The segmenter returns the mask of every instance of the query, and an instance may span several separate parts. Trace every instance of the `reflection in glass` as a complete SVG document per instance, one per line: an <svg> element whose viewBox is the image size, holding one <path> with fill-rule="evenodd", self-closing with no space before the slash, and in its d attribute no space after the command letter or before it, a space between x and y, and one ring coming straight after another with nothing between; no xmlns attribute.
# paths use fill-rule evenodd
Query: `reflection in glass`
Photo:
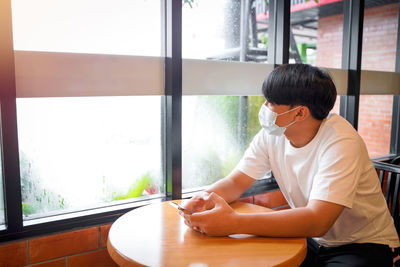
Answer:
<svg viewBox="0 0 400 267"><path fill-rule="evenodd" d="M54 211L59 212L65 210L79 210L115 201L153 194L163 193L161 162L161 98L157 96L142 96L138 97L99 97L53 98L31 98L17 99L18 125L23 213L26 218L33 215L42 216Z"/></svg>
<svg viewBox="0 0 400 267"><path fill-rule="evenodd" d="M183 116L182 123L183 128L182 133L182 165L183 189L185 189L208 185L228 175L236 165L243 153L254 136L261 128L258 118L258 113L261 106L265 99L263 96L251 96L247 97L247 108L245 112L246 116L240 116L239 104L240 96L184 96L182 103L183 108L182 112Z"/></svg>
<svg viewBox="0 0 400 267"><path fill-rule="evenodd" d="M15 50L64 52L126 55L161 56L161 1L135 0L116 0L112 1L104 0L61 0L57 1L51 0L12 0L12 7L14 46Z"/></svg>

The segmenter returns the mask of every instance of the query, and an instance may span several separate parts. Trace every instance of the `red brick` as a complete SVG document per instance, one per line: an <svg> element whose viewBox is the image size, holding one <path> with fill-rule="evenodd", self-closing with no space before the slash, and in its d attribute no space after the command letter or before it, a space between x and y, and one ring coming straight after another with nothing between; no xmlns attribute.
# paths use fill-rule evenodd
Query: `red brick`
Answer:
<svg viewBox="0 0 400 267"><path fill-rule="evenodd" d="M372 96L366 95L361 95L360 100L359 127L358 128L359 133L366 143L369 154L372 157L387 154L389 153L390 147L391 120L393 97L389 95L376 95Z"/></svg>
<svg viewBox="0 0 400 267"><path fill-rule="evenodd" d="M52 235L33 239L29 241L29 256L31 263L35 263L47 260L65 256L78 253L96 249L99 247L99 232L98 227L93 227L87 229Z"/></svg>
<svg viewBox="0 0 400 267"><path fill-rule="evenodd" d="M103 248L107 246L107 240L109 231L112 224L108 224L110 225L104 225L100 227L101 235L101 247Z"/></svg>
<svg viewBox="0 0 400 267"><path fill-rule="evenodd" d="M66 265L66 258L62 258L57 260L52 261L48 261L43 263L33 264L35 265L30 265L30 267L65 267Z"/></svg>
<svg viewBox="0 0 400 267"><path fill-rule="evenodd" d="M100 250L91 252L72 256L68 257L68 266L71 267L91 266L102 267L110 267L117 266L117 265L111 258L108 253L106 249L102 249Z"/></svg>
<svg viewBox="0 0 400 267"><path fill-rule="evenodd" d="M1 267L5 266L9 267L18 266L22 266L27 264L27 241L20 241L22 242L11 243L3 245L0 246L0 265Z"/></svg>

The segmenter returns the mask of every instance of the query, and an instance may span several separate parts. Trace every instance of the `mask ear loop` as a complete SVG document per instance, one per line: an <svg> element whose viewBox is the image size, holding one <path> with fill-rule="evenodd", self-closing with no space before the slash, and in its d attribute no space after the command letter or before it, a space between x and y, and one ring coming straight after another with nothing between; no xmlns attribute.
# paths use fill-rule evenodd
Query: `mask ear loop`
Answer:
<svg viewBox="0 0 400 267"><path fill-rule="evenodd" d="M304 106L298 106L282 113L278 114L277 115L277 116L282 115L283 115L297 109L302 107Z"/></svg>
<svg viewBox="0 0 400 267"><path fill-rule="evenodd" d="M282 127L287 128L289 127L295 123L298 122L294 119L292 122L285 126ZM299 106L283 113L280 114L282 114L287 113L296 109L299 108L303 107L304 106ZM295 117L298 115L296 113Z"/></svg>

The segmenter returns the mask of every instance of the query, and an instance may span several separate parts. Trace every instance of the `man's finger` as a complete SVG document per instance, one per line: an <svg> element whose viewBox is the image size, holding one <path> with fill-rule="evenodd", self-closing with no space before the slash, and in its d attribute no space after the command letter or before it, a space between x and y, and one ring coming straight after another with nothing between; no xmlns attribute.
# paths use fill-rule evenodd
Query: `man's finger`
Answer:
<svg viewBox="0 0 400 267"><path fill-rule="evenodd" d="M226 201L221 197L217 194L213 192L210 194L208 199L215 203L215 204L219 204L226 203Z"/></svg>

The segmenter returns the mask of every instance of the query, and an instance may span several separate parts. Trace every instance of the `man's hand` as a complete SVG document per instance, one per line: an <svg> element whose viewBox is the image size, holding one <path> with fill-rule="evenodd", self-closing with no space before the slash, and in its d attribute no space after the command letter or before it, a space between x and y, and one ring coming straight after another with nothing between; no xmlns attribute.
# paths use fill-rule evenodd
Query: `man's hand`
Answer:
<svg viewBox="0 0 400 267"><path fill-rule="evenodd" d="M197 194L188 201L186 203L186 201L182 203L183 207L184 207L189 210L193 213L200 212L202 212L206 210L212 209L214 206L213 202L208 201L209 196L210 194L204 191L198 194Z"/></svg>
<svg viewBox="0 0 400 267"><path fill-rule="evenodd" d="M181 213L185 219L185 224L195 230L210 236L226 236L230 234L234 234L236 227L235 219L238 215L229 205L226 201L215 193L211 193L205 201L205 206L207 207L213 206L213 209L206 209L200 212L196 212L191 215Z"/></svg>

